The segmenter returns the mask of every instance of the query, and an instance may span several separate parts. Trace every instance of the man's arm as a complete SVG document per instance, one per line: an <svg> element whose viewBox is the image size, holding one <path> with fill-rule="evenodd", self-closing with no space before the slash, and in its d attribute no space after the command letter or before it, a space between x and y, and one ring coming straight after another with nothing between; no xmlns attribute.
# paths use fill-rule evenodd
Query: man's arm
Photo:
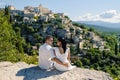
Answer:
<svg viewBox="0 0 120 80"><path fill-rule="evenodd" d="M66 67L68 67L68 63L64 63L55 57L51 59L53 61L57 63Z"/></svg>
<svg viewBox="0 0 120 80"><path fill-rule="evenodd" d="M53 47L50 51L51 60L57 63L66 67L68 67L68 63L64 63L57 58L56 59L56 55L54 50Z"/></svg>

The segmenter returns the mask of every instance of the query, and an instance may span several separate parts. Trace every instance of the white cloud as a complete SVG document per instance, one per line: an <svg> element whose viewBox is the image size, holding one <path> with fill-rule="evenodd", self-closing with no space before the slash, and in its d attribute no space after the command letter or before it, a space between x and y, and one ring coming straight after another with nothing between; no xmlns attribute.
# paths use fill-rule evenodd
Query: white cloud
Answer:
<svg viewBox="0 0 120 80"><path fill-rule="evenodd" d="M93 15L89 13L86 14L82 16L79 16L79 19L82 20L89 20L87 21L91 20L95 20L99 18L99 16L97 15Z"/></svg>
<svg viewBox="0 0 120 80"><path fill-rule="evenodd" d="M100 17L103 18L111 18L117 15L117 11L115 10L110 10L105 12L104 12L100 14Z"/></svg>
<svg viewBox="0 0 120 80"><path fill-rule="evenodd" d="M99 14L94 15L90 13L85 14L81 16L79 16L77 20L82 21L101 21L115 23L120 22L120 12L118 12L115 10L110 10L103 12Z"/></svg>

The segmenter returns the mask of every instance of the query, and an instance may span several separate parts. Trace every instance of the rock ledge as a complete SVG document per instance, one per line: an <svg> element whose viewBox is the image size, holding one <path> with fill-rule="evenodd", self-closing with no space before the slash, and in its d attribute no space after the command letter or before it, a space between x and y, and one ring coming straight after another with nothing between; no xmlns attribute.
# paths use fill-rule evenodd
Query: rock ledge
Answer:
<svg viewBox="0 0 120 80"><path fill-rule="evenodd" d="M32 65L29 65L23 62L19 62L14 64L10 62L0 62L0 80L113 80L108 73L107 73L100 71L85 69L80 68L76 68L72 70L64 72L61 72L56 70L48 71L40 69L38 66L34 65L30 64Z"/></svg>

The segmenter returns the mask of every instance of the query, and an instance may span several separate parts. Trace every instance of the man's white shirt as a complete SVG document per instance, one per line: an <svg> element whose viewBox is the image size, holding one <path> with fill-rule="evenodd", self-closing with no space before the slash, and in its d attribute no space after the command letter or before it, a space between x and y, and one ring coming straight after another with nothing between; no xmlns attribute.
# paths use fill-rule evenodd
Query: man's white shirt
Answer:
<svg viewBox="0 0 120 80"><path fill-rule="evenodd" d="M49 69L51 67L52 61L50 59L56 56L53 54L53 52L52 47L49 45L45 43L41 46L40 45L39 52L39 67L43 69Z"/></svg>

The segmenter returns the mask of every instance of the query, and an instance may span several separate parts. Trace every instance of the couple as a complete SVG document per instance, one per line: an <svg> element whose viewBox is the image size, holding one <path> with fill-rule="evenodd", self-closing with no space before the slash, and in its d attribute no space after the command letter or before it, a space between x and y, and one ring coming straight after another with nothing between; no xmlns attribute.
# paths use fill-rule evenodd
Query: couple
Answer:
<svg viewBox="0 0 120 80"><path fill-rule="evenodd" d="M51 46L53 42L53 37L49 35L47 37L46 35L45 42L44 44L40 46L39 51L39 67L43 69L52 69L50 68L54 67L58 70L61 71L65 71L73 69L75 66L72 66L70 63L70 49L66 47L66 41L62 38L58 38L58 39L57 43L58 47L53 47Z"/></svg>

